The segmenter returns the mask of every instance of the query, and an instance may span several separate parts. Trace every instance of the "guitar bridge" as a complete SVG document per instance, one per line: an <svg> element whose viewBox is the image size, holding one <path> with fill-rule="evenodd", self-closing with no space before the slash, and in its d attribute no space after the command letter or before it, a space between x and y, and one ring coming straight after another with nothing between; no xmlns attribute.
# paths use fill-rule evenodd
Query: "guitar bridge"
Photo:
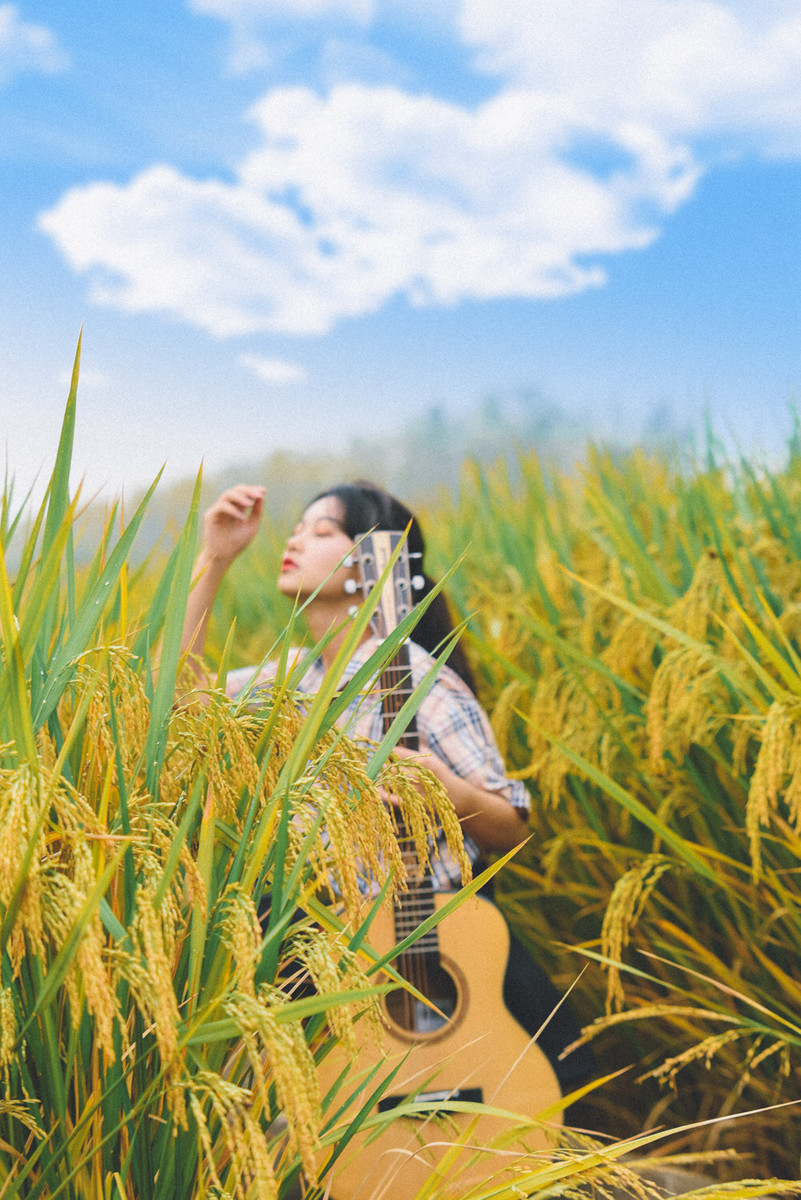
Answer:
<svg viewBox="0 0 801 1200"><path fill-rule="evenodd" d="M454 1101L461 1101L483 1103L483 1090L479 1087L473 1088L458 1088L436 1091L387 1096L381 1099L378 1104L378 1111L382 1113L389 1111L408 1101L422 1103L430 1103ZM424 1119L438 1115L438 1109L431 1112L416 1114L409 1114L409 1116ZM443 1116L447 1109L443 1108L441 1111Z"/></svg>

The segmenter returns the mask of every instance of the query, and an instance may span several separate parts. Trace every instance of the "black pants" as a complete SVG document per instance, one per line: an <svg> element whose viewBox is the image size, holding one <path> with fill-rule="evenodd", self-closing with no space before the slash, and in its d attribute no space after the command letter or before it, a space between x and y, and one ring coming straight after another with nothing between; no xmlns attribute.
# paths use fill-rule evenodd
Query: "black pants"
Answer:
<svg viewBox="0 0 801 1200"><path fill-rule="evenodd" d="M594 1056L588 1045L580 1046L560 1061L559 1054L580 1036L580 1029L568 1001L563 1001L559 992L523 946L510 931L510 950L503 988L504 1003L511 1014L530 1035L534 1036L546 1020L550 1019L538 1037L537 1043L551 1063L563 1093L567 1093L588 1081L597 1070Z"/></svg>

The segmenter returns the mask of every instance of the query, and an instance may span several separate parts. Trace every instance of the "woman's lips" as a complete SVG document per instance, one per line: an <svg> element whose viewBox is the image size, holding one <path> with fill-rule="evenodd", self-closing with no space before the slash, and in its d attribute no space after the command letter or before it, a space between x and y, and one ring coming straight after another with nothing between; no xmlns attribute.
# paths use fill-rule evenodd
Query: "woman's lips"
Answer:
<svg viewBox="0 0 801 1200"><path fill-rule="evenodd" d="M287 555L283 559L281 563L281 572L288 570L293 569L297 566L297 564L294 559Z"/></svg>

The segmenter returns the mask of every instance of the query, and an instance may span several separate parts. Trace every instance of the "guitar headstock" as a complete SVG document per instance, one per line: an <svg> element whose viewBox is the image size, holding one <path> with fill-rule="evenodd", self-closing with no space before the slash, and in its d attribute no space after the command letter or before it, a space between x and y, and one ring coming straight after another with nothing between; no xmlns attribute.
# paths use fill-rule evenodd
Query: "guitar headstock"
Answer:
<svg viewBox="0 0 801 1200"><path fill-rule="evenodd" d="M361 537L354 551L353 558L361 579L353 584L353 590L361 589L365 597L375 587L386 568L392 555L400 544L400 550L389 579L383 588L371 620L373 631L379 639L385 638L405 617L414 605L413 590L423 587L422 575L411 576L410 559L420 555L410 555L403 532L376 530Z"/></svg>

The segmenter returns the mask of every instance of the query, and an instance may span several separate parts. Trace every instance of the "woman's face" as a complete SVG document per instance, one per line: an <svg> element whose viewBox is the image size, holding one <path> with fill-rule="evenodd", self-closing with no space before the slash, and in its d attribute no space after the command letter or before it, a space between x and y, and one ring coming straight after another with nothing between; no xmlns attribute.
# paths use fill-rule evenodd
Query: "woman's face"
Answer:
<svg viewBox="0 0 801 1200"><path fill-rule="evenodd" d="M340 501L335 496L323 496L310 505L288 539L278 578L278 589L286 595L303 599L320 587L320 595L330 599L340 599L349 606L354 598L345 592L345 580L355 577L355 570L339 565L355 546L342 527L343 511Z"/></svg>

